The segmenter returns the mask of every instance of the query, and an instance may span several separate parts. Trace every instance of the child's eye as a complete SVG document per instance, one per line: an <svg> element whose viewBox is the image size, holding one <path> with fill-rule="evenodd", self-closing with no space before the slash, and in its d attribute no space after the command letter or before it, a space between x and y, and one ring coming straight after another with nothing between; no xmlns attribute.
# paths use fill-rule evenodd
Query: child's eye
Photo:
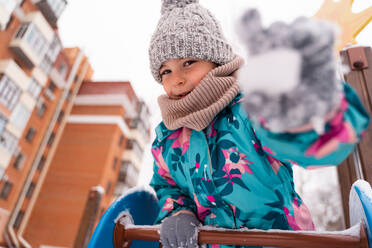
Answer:
<svg viewBox="0 0 372 248"><path fill-rule="evenodd" d="M164 70L160 72L160 76L162 76L170 73L172 71L168 69L167 69L165 70Z"/></svg>
<svg viewBox="0 0 372 248"><path fill-rule="evenodd" d="M188 60L184 62L184 66L188 66L196 62L196 60Z"/></svg>

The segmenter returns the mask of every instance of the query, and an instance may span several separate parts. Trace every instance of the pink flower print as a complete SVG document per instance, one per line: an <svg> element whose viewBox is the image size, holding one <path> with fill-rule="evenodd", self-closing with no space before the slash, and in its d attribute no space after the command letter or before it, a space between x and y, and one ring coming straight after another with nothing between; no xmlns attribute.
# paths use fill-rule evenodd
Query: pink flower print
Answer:
<svg viewBox="0 0 372 248"><path fill-rule="evenodd" d="M272 168L272 169L275 173L276 174L278 173L280 166L284 165L281 162L270 155L267 154L266 156L268 161Z"/></svg>
<svg viewBox="0 0 372 248"><path fill-rule="evenodd" d="M294 215L292 217L290 214L288 208L284 207L283 208L284 211L289 225L290 225L293 230L315 230L315 228L311 218L311 215L309 211L304 203L301 204L301 206L298 206L298 199L294 197L292 206Z"/></svg>
<svg viewBox="0 0 372 248"><path fill-rule="evenodd" d="M168 211L168 213L172 211L174 208L174 204L175 202L180 205L183 205L184 204L183 199L186 197L182 197L182 196L180 197L176 200L172 198L167 198L163 206L162 211Z"/></svg>
<svg viewBox="0 0 372 248"><path fill-rule="evenodd" d="M262 149L268 153L272 155L276 155L275 154L269 147L263 146Z"/></svg>
<svg viewBox="0 0 372 248"><path fill-rule="evenodd" d="M234 217L235 216L236 208L236 206L231 204L228 204L231 209L232 209L233 213Z"/></svg>
<svg viewBox="0 0 372 248"><path fill-rule="evenodd" d="M310 156L314 155L317 159L325 156L336 150L340 143L356 143L358 139L354 130L352 126L347 122L342 122L337 126L333 126L330 131L323 135L318 138L306 151L306 156Z"/></svg>
<svg viewBox="0 0 372 248"><path fill-rule="evenodd" d="M276 175L278 173L280 166L284 165L278 160L272 156L270 155L275 155L275 154L269 147L263 146L262 149L267 152L266 153L265 156L269 163ZM261 147L252 140L252 142L256 151L258 151L260 148Z"/></svg>
<svg viewBox="0 0 372 248"><path fill-rule="evenodd" d="M166 180L168 184L173 185L177 185L171 177L169 171L169 169L162 155L162 148L158 148L158 147L156 148L155 149L153 148L151 149L153 156L154 156L156 165L159 167L157 173Z"/></svg>
<svg viewBox="0 0 372 248"><path fill-rule="evenodd" d="M188 149L189 147L190 138L192 131L191 129L184 127L179 129L178 130L166 138L169 139L175 139L171 147L174 148L182 147L182 154L183 156Z"/></svg>
<svg viewBox="0 0 372 248"><path fill-rule="evenodd" d="M238 148L231 148L227 150L222 149L223 154L225 158L225 164L223 169L228 175L232 169L239 169L240 173L242 174L246 173L253 174L253 173L249 166L252 162L246 159L246 155L238 151ZM237 176L239 175L235 175L233 176ZM230 179L233 177L232 175Z"/></svg>
<svg viewBox="0 0 372 248"><path fill-rule="evenodd" d="M196 171L198 174L198 170L200 166L200 163L195 163Z"/></svg>
<svg viewBox="0 0 372 248"><path fill-rule="evenodd" d="M201 205L195 193L193 193L194 199L194 201L197 207L197 211L198 217L200 220L204 222L205 219L208 214L210 214L210 208L207 208Z"/></svg>
<svg viewBox="0 0 372 248"><path fill-rule="evenodd" d="M215 200L213 196L207 195L207 197L208 201L209 201L214 205L216 205Z"/></svg>
<svg viewBox="0 0 372 248"><path fill-rule="evenodd" d="M213 120L210 125L210 133L209 133L205 136L210 137L214 137L218 134L217 133L216 129L214 129L214 124L215 124L214 120Z"/></svg>
<svg viewBox="0 0 372 248"><path fill-rule="evenodd" d="M333 118L329 123L331 127L329 131L318 138L306 151L306 155L310 156L313 155L317 158L320 158L325 156L336 150L340 143L356 143L358 140L356 133L351 124L345 121L344 120L344 113L348 107L348 103L344 96L339 107L339 111Z"/></svg>

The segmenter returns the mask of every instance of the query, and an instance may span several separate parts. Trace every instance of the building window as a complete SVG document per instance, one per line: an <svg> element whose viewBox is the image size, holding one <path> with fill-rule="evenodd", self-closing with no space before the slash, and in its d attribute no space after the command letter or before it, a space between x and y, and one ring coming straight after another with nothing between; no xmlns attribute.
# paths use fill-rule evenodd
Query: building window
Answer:
<svg viewBox="0 0 372 248"><path fill-rule="evenodd" d="M33 139L35 135L36 131L37 130L33 127L30 127L27 132L25 138L28 142L32 142Z"/></svg>
<svg viewBox="0 0 372 248"><path fill-rule="evenodd" d="M58 123L61 123L63 119L64 115L64 111L62 109L59 113L57 120Z"/></svg>
<svg viewBox="0 0 372 248"><path fill-rule="evenodd" d="M24 211L20 210L17 215L17 216L13 225L13 227L17 229L17 227L18 229L22 221L24 215Z"/></svg>
<svg viewBox="0 0 372 248"><path fill-rule="evenodd" d="M7 118L3 115L0 113L0 137L2 133L5 128L7 122Z"/></svg>
<svg viewBox="0 0 372 248"><path fill-rule="evenodd" d="M72 91L70 90L69 89L68 94L66 97L66 101L70 101L72 96Z"/></svg>
<svg viewBox="0 0 372 248"><path fill-rule="evenodd" d="M40 101L39 103L38 101L37 110L37 114L39 117L43 117L47 108L47 106L44 102Z"/></svg>
<svg viewBox="0 0 372 248"><path fill-rule="evenodd" d="M67 1L63 0L48 0L48 4L49 4L54 13L57 18L57 20L65 8L67 3Z"/></svg>
<svg viewBox="0 0 372 248"><path fill-rule="evenodd" d="M13 185L12 183L8 181L4 181L4 183L0 193L0 198L7 200L5 199L7 199L9 195Z"/></svg>
<svg viewBox="0 0 372 248"><path fill-rule="evenodd" d="M45 156L42 156L38 164L37 169L37 170L41 171L44 166L46 160Z"/></svg>
<svg viewBox="0 0 372 248"><path fill-rule="evenodd" d="M21 169L22 165L25 160L25 155L24 155L21 153L19 153L16 157L14 161L13 166L17 169Z"/></svg>
<svg viewBox="0 0 372 248"><path fill-rule="evenodd" d="M46 58L47 56L51 62L52 63L53 63L57 60L56 59L62 48L62 45L57 35L56 34L53 38L53 39L49 46L48 50L46 54Z"/></svg>
<svg viewBox="0 0 372 248"><path fill-rule="evenodd" d="M0 74L0 103L2 104L9 109L12 110L16 103L21 93L21 91L12 80L9 79L6 75L2 74L1 76Z"/></svg>
<svg viewBox="0 0 372 248"><path fill-rule="evenodd" d="M20 130L23 131L30 117L31 113L22 103L19 103L15 108L10 117L10 122Z"/></svg>
<svg viewBox="0 0 372 248"><path fill-rule="evenodd" d="M45 73L46 74L48 75L50 72L53 66L53 62L51 60L49 56L45 55L42 61L39 66Z"/></svg>
<svg viewBox="0 0 372 248"><path fill-rule="evenodd" d="M32 195L35 188L35 183L33 182L31 182L26 193L26 198L31 198Z"/></svg>
<svg viewBox="0 0 372 248"><path fill-rule="evenodd" d="M15 36L15 38L19 39L23 38L28 28L28 26L31 24L28 22L24 22L26 23L22 23L17 32Z"/></svg>
<svg viewBox="0 0 372 248"><path fill-rule="evenodd" d="M124 136L122 134L119 139L119 144L117 144L121 147L123 144L124 140Z"/></svg>
<svg viewBox="0 0 372 248"><path fill-rule="evenodd" d="M115 169L116 169L117 161L118 163L118 159L116 156L113 161L113 165L112 168Z"/></svg>
<svg viewBox="0 0 372 248"><path fill-rule="evenodd" d="M48 86L48 88L53 94L55 92L56 88L56 86L54 82L52 81L51 81Z"/></svg>
<svg viewBox="0 0 372 248"><path fill-rule="evenodd" d="M106 192L105 190L106 194L109 194L112 187L112 182L110 181L108 181L106 187Z"/></svg>
<svg viewBox="0 0 372 248"><path fill-rule="evenodd" d="M0 139L0 147L1 147L10 153L13 154L15 153L18 147L17 146L18 142L18 138L6 130L1 134Z"/></svg>
<svg viewBox="0 0 372 248"><path fill-rule="evenodd" d="M55 137L55 133L52 133L49 137L47 144L49 147L53 144Z"/></svg>
<svg viewBox="0 0 372 248"><path fill-rule="evenodd" d="M135 154L139 157L142 157L143 152L141 148L137 142L137 141L133 139L129 139L127 142L127 150L133 150Z"/></svg>
<svg viewBox="0 0 372 248"><path fill-rule="evenodd" d="M39 97L42 87L34 78L31 78L31 81L28 88L28 92L36 99Z"/></svg>
<svg viewBox="0 0 372 248"><path fill-rule="evenodd" d="M31 23L28 26L26 33L25 38L33 50L33 52L40 56L43 55L44 52L47 45L47 41L46 40L40 31L35 24Z"/></svg>
<svg viewBox="0 0 372 248"><path fill-rule="evenodd" d="M67 63L66 65L63 61L58 67L58 71L61 76L61 77L65 79L65 77L67 73Z"/></svg>
<svg viewBox="0 0 372 248"><path fill-rule="evenodd" d="M128 167L133 166L131 162L126 160L123 160L121 163L119 174L118 180L122 182L125 182L126 177L127 173Z"/></svg>
<svg viewBox="0 0 372 248"><path fill-rule="evenodd" d="M15 17L11 16L6 25L4 30L8 29L8 28L12 23L14 20L14 18Z"/></svg>

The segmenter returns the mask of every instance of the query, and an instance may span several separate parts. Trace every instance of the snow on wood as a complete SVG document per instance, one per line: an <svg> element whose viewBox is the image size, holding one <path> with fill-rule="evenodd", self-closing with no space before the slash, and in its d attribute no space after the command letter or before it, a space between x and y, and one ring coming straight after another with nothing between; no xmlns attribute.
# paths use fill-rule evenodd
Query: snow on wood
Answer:
<svg viewBox="0 0 372 248"><path fill-rule="evenodd" d="M101 195L103 195L105 191L103 187L100 185L98 185L94 187L91 189L96 191Z"/></svg>
<svg viewBox="0 0 372 248"><path fill-rule="evenodd" d="M126 227L126 226L134 223L133 219L129 211L130 210L125 210L121 212L120 212L114 221L114 223L118 223L116 222L120 221L120 224Z"/></svg>

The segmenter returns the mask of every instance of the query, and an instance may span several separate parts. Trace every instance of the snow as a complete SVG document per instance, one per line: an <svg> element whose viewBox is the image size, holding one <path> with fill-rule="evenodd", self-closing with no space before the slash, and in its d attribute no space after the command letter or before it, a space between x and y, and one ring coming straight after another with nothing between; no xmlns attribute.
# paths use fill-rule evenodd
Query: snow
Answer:
<svg viewBox="0 0 372 248"><path fill-rule="evenodd" d="M116 222L120 221L120 224L126 227L129 225L134 223L133 219L129 211L127 210L120 212L117 217L114 221L114 223L118 223ZM123 218L121 217L126 216Z"/></svg>
<svg viewBox="0 0 372 248"><path fill-rule="evenodd" d="M281 48L261 54L248 57L248 58L244 66L239 72L239 79L240 85L244 92L247 94L254 91L264 91L268 94L280 94L293 90L300 80L301 56L295 49ZM289 66L291 70L287 70Z"/></svg>
<svg viewBox="0 0 372 248"><path fill-rule="evenodd" d="M292 166L294 176L295 190L299 194L311 213L312 218L317 230L322 231L328 230L331 231L340 230L344 229L343 216L342 204L340 191L337 172L337 168L333 166L326 167L325 165L321 168L318 166L318 169L311 170L307 169L306 170L299 166Z"/></svg>
<svg viewBox="0 0 372 248"><path fill-rule="evenodd" d="M94 187L91 189L96 191L101 195L103 195L105 191L103 187L100 185Z"/></svg>
<svg viewBox="0 0 372 248"><path fill-rule="evenodd" d="M324 118L317 116L315 116L311 118L311 121L313 128L318 135L322 135L325 131L325 123Z"/></svg>
<svg viewBox="0 0 372 248"><path fill-rule="evenodd" d="M316 231L298 231L286 230L272 229L268 230L252 229L245 228L237 229L229 229L210 226L204 226L200 228L199 227L199 231L203 230L204 231L213 231L224 232L228 231L243 232L254 232L275 233L295 233L312 234L316 234L337 235L343 235L347 236L360 237L360 223L358 223L350 228L342 231L320 231L322 232Z"/></svg>

